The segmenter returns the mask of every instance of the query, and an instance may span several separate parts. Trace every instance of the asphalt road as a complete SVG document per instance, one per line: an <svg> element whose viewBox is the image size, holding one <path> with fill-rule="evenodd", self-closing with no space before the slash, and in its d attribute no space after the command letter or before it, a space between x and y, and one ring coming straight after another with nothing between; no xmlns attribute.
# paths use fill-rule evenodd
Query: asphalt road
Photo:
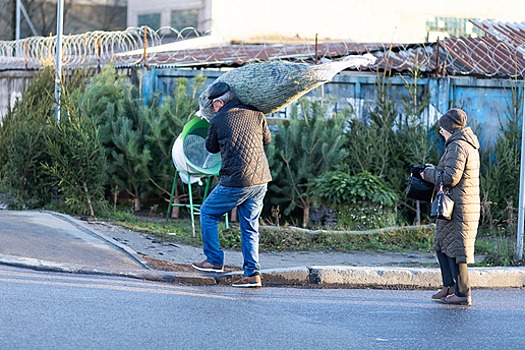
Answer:
<svg viewBox="0 0 525 350"><path fill-rule="evenodd" d="M470 308L441 305L430 301L430 291L405 290L260 288L248 290L214 286L210 287L182 286L120 278L39 272L0 266L0 349L280 349L521 349L525 343L525 290L474 290L474 306Z"/></svg>

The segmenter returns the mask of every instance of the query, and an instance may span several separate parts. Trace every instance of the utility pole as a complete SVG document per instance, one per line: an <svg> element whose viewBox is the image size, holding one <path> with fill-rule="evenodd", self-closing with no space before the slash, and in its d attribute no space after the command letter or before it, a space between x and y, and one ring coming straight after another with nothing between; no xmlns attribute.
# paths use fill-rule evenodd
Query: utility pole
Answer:
<svg viewBox="0 0 525 350"><path fill-rule="evenodd" d="M64 0L57 0L57 24L56 47L56 64L55 87L55 117L57 122L60 123L60 93L62 73L62 42L63 20L63 12Z"/></svg>
<svg viewBox="0 0 525 350"><path fill-rule="evenodd" d="M19 40L20 38L20 22L21 4L21 0L16 0L15 15L15 40Z"/></svg>
<svg viewBox="0 0 525 350"><path fill-rule="evenodd" d="M15 27L15 39L16 45L15 54L18 58L20 55L20 49L18 40L20 39L20 23L21 17L20 19L21 7L21 0L16 0L15 13L15 22L16 20Z"/></svg>
<svg viewBox="0 0 525 350"><path fill-rule="evenodd" d="M517 241L517 245L516 260L520 261L523 257L523 250L524 228L525 204L525 144L525 83L524 83L521 90L522 106L522 126L521 149L520 176L519 204L518 209ZM525 47L523 46L517 47L517 51L525 57Z"/></svg>

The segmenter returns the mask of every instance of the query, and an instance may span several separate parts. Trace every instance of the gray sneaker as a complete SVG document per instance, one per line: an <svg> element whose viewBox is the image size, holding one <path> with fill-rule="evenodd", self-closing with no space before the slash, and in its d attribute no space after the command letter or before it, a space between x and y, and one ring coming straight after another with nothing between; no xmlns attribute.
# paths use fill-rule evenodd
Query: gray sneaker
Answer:
<svg viewBox="0 0 525 350"><path fill-rule="evenodd" d="M257 275L253 276L245 276L237 280L232 283L232 287L241 287L245 288L256 287L260 287L262 286L261 279L260 275Z"/></svg>

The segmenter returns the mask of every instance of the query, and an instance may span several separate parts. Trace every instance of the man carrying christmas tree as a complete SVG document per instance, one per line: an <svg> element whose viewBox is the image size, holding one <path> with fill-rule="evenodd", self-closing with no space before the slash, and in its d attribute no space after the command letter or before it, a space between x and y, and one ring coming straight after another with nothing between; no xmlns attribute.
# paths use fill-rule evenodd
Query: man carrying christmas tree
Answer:
<svg viewBox="0 0 525 350"><path fill-rule="evenodd" d="M206 149L212 153L220 152L222 160L220 172L220 183L214 188L201 207L200 218L204 253L207 260L191 264L196 270L208 272L224 272L224 252L220 247L218 224L221 217L228 212L237 207L241 234L243 260L243 277L232 283L233 287L261 287L259 257L259 219L263 206L263 200L267 190L267 185L272 179L264 149L271 141L271 136L264 114L251 106L243 105L235 96L229 85L223 82L217 82L210 89L209 98L216 113L211 119L206 142Z"/></svg>

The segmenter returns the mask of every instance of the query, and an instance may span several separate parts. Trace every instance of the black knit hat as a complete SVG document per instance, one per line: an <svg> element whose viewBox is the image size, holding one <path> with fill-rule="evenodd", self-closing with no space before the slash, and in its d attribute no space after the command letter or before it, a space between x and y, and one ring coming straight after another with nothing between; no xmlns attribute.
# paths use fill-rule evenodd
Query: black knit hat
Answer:
<svg viewBox="0 0 525 350"><path fill-rule="evenodd" d="M451 133L454 133L455 129L461 129L466 125L467 121L467 115L463 110L459 109L451 109L444 114L439 121L439 126Z"/></svg>
<svg viewBox="0 0 525 350"><path fill-rule="evenodd" d="M213 100L224 95L226 93L230 91L230 87L227 83L221 82L217 82L210 87L209 92L208 98L209 100Z"/></svg>

